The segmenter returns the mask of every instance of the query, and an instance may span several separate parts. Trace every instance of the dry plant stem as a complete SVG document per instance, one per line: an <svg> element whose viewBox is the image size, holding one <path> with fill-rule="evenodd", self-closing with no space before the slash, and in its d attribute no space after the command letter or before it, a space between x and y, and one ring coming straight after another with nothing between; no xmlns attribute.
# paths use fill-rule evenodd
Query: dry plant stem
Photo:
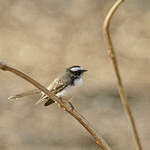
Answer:
<svg viewBox="0 0 150 150"><path fill-rule="evenodd" d="M36 81L23 73L12 67L11 67L6 64L2 62L0 62L0 69L1 69L5 71L9 71L24 79L33 85L37 88L42 91L53 100L60 105L61 108L66 111L78 121L91 135L94 138L96 142L102 150L111 150L111 148L109 146L103 138L91 125L75 108L73 111L71 110L58 99L58 97L57 97L53 94L47 89Z"/></svg>
<svg viewBox="0 0 150 150"><path fill-rule="evenodd" d="M109 11L104 21L103 29L104 35L105 40L107 45L108 50L108 54L111 61L113 65L115 73L117 78L119 90L119 92L123 106L128 118L132 128L134 137L136 142L136 146L137 150L142 150L141 142L140 141L136 127L133 116L132 115L127 99L123 85L119 71L119 68L118 67L116 58L115 53L112 42L109 31L109 27L111 19L116 10L119 6L124 0L118 0L112 7Z"/></svg>

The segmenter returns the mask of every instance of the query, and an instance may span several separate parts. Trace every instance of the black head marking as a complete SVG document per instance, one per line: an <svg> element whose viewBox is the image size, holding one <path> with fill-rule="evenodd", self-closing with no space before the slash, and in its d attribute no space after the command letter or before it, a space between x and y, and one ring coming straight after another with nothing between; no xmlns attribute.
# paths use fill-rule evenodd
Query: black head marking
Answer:
<svg viewBox="0 0 150 150"><path fill-rule="evenodd" d="M65 70L70 73L72 73L70 74L74 77L72 78L76 78L75 79L80 77L83 73L87 71L87 69L86 71L83 67L76 65L71 67L70 67Z"/></svg>

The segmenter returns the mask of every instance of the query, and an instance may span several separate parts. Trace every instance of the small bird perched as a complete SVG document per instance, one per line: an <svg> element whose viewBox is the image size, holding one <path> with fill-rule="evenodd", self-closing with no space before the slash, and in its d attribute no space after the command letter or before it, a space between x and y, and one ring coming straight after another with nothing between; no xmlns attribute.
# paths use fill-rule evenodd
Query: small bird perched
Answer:
<svg viewBox="0 0 150 150"><path fill-rule="evenodd" d="M69 101L82 84L83 82L83 73L87 71L83 67L79 66L74 66L67 68L64 74L55 79L47 88L49 91L53 92L56 96L62 100ZM46 95L42 92L41 91L41 96L39 100L35 103L38 104L45 101L44 106L47 106L55 102ZM38 90L33 90L25 92L18 94L14 96L9 97L8 99L15 99L20 98L22 97L31 95L40 93L40 91ZM72 108L72 104L70 102L70 104Z"/></svg>

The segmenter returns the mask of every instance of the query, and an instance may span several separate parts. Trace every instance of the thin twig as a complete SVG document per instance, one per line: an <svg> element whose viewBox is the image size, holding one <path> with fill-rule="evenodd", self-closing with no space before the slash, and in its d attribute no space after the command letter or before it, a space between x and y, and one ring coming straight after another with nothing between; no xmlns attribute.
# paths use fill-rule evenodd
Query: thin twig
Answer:
<svg viewBox="0 0 150 150"><path fill-rule="evenodd" d="M113 15L119 6L124 0L117 0L117 1L112 7L109 11L104 21L103 29L104 35L104 36L108 50L108 54L113 66L115 74L116 74L118 84L119 92L123 106L123 107L125 111L132 128L133 134L134 137L136 142L136 146L137 150L142 150L141 142L140 141L136 127L136 125L134 121L134 119L131 112L130 107L128 103L124 88L119 71L118 64L117 66L117 61L115 53L112 42L109 31L109 27L110 23L111 20Z"/></svg>
<svg viewBox="0 0 150 150"><path fill-rule="evenodd" d="M102 150L111 150L111 149L104 139L103 138L93 127L75 108L74 109L73 111L66 105L60 101L58 97L57 97L47 89L36 81L22 72L2 62L0 62L0 69L4 70L5 71L9 71L13 73L27 81L43 92L58 104L61 108L67 112L77 120L91 135L95 140L96 142Z"/></svg>

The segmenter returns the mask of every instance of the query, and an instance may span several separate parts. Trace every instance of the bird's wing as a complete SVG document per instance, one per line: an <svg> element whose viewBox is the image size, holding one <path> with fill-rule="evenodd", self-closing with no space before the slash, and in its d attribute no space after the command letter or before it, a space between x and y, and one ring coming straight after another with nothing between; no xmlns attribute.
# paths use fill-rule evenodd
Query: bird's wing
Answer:
<svg viewBox="0 0 150 150"><path fill-rule="evenodd" d="M62 77L55 79L47 88L49 91L55 94L63 90L67 85L67 79L62 76ZM50 98L42 92L42 94L40 98L36 103L37 104L41 103Z"/></svg>

